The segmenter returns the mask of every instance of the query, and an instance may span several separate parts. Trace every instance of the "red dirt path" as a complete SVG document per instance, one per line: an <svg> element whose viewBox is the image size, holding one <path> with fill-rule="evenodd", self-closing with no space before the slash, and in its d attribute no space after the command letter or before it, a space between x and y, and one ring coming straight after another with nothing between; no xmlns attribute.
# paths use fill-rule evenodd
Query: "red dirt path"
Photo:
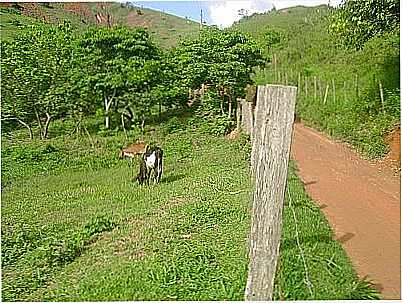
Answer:
<svg viewBox="0 0 402 303"><path fill-rule="evenodd" d="M310 197L318 204L326 216L334 232L335 236L342 244L353 264L356 271L361 278L366 277L375 283L377 289L381 291L383 299L401 299L401 214L400 177L390 168L379 163L373 163L363 159L344 144L335 142L324 135L304 126L300 123L295 123L294 128L292 146L292 157L296 160L300 176Z"/></svg>

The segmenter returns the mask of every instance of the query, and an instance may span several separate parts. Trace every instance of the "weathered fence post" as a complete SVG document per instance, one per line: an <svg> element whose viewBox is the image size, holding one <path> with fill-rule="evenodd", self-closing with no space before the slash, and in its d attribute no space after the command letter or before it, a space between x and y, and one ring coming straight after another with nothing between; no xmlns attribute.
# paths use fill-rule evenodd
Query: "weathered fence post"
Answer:
<svg viewBox="0 0 402 303"><path fill-rule="evenodd" d="M241 111L242 109L241 118L241 125L242 131L243 131L251 136L252 136L253 124L253 119L252 104L251 102L247 102L245 99L241 99Z"/></svg>
<svg viewBox="0 0 402 303"><path fill-rule="evenodd" d="M385 113L384 98L383 89L381 81L379 81L379 86L380 96L382 108L382 112Z"/></svg>
<svg viewBox="0 0 402 303"><path fill-rule="evenodd" d="M294 118L297 88L288 86L273 85L258 86L258 90L253 131L253 143L251 160L254 188L249 252L250 260L245 296L246 300L272 300L274 282L282 228L282 213L288 166L290 147Z"/></svg>
<svg viewBox="0 0 402 303"><path fill-rule="evenodd" d="M323 103L326 104L328 94L329 86L328 84L327 84L325 92L324 99Z"/></svg>
<svg viewBox="0 0 402 303"><path fill-rule="evenodd" d="M308 79L306 75L305 80L305 94L307 97L308 93Z"/></svg>
<svg viewBox="0 0 402 303"><path fill-rule="evenodd" d="M236 103L237 101L236 108L236 127L239 132L241 128L241 100L244 100L240 98L236 98Z"/></svg>

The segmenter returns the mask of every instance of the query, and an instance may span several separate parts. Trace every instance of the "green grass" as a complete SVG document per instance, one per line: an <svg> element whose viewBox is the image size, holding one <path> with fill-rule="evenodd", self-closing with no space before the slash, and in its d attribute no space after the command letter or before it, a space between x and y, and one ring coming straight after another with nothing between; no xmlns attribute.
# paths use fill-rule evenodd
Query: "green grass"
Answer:
<svg viewBox="0 0 402 303"><path fill-rule="evenodd" d="M14 10L8 9L0 9L0 26L1 40L6 41L12 40L15 35L23 28L30 25L38 23L38 21L34 18L18 14L18 12Z"/></svg>
<svg viewBox="0 0 402 303"><path fill-rule="evenodd" d="M92 133L92 143L85 137L54 136L44 147L40 142L17 143L16 139L26 134L3 135L2 158L2 177L7 180L2 189L2 300L7 301L38 301L189 300L243 300L247 274L247 236L250 226L250 207L251 187L249 173L249 158L250 146L245 137L232 142L221 136L210 136L206 127L198 128L194 120L188 125L183 117L158 126L154 136L147 134L145 139L158 143L164 149L165 167L162 183L144 188L131 181L138 170L126 161L116 159L118 149L124 141L122 134L102 137ZM288 184L292 206L287 198L284 211L284 225L280 259L275 292L275 299L334 299L362 298L370 292L364 283L359 282L340 244L332 239L332 233L318 207L307 197L292 165L289 172ZM295 236L295 225L292 208L297 218L299 239L308 270L308 278L313 286L311 294L304 282L306 275ZM138 133L132 132L131 139L138 137ZM179 122L186 127L176 127Z"/></svg>
<svg viewBox="0 0 402 303"><path fill-rule="evenodd" d="M325 5L316 7L296 7L257 15L242 20L232 27L252 35L264 45L264 34L272 29L281 34L281 41L269 48L265 47L266 54L271 58L275 55L277 64L268 63L265 69L256 70L254 79L257 84L284 84L299 86L299 93L297 97L297 114L306 124L326 133L335 138L349 143L368 157L373 158L381 157L389 151L383 136L400 122L400 90L399 33L386 35L372 39L359 51L348 49L341 45L328 32L328 23L327 16L332 12ZM384 91L384 110L382 106L379 90L379 81L381 81ZM314 78L317 79L317 93L314 95ZM327 85L329 89L325 104L324 98ZM307 95L305 92L307 80ZM332 92L335 84L335 93Z"/></svg>
<svg viewBox="0 0 402 303"><path fill-rule="evenodd" d="M314 203L308 196L300 179L297 177L295 163L291 161L289 171L283 218L283 229L281 242L280 255L275 286L275 300L324 300L375 299L379 299L378 294L372 289L372 285L367 281L358 281L351 264L340 243L333 239L333 233L326 219L320 210L320 206Z"/></svg>

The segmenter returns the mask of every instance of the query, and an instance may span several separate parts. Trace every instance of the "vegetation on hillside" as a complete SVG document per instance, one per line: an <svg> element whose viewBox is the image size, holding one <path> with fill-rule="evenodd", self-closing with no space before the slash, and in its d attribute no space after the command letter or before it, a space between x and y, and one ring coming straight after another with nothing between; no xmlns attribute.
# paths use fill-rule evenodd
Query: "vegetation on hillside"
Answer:
<svg viewBox="0 0 402 303"><path fill-rule="evenodd" d="M330 30L335 37L342 39L343 44L359 49L363 47L365 43L374 37L383 35L390 32L398 31L400 22L400 1L396 0L385 0L381 1L369 0L363 1L345 1L330 17Z"/></svg>
<svg viewBox="0 0 402 303"><path fill-rule="evenodd" d="M11 42L2 42L3 54L1 59L3 78L1 90L4 97L2 115L5 131L20 124L27 128L32 140L32 125L40 126L40 137L46 140L50 123L59 118L74 117L78 125L84 116L96 114L105 116L105 131L121 127L124 132L132 127L144 127L144 123L150 119L153 108L158 107L160 113L172 108L181 109L187 107L188 92L205 84L211 85L210 91L218 92L222 90L229 91L231 96L225 104L229 111L235 107L235 97L244 94L245 85L251 82L250 75L251 69L263 62L261 51L256 43L243 34L233 31L203 30L198 39L182 42L175 49L163 51L153 41L145 29L130 29L123 27L92 27L80 34L72 31L69 23L61 25L39 24L28 27ZM226 96L221 94L217 97L222 99Z"/></svg>
<svg viewBox="0 0 402 303"><path fill-rule="evenodd" d="M145 28L131 29L124 26L85 26L79 29L71 22L35 22L18 28L18 35L1 42L2 94L2 299L6 301L69 300L243 300L247 270L247 232L249 228L249 206L250 188L249 167L250 145L246 136L232 142L223 137L232 127L235 98L243 95L246 84L252 83L251 70L260 70L264 59L262 50L287 53L283 43L292 43L286 28L268 27L254 38L235 30L204 29L194 39L184 41L172 49L163 49ZM291 166L285 212L281 256L276 285L276 299L352 299L377 297L367 285L359 281L339 243L335 241L324 217L304 192ZM156 186L141 187L132 181L136 170L117 158L118 149L140 138L163 147L165 168L162 182ZM105 10L108 23L133 17L117 4L98 7L94 3L90 10ZM188 91L197 89L207 83L210 90L188 109ZM43 12L54 13L59 4L43 5ZM274 66L275 70L282 72L289 62ZM311 76L315 68L310 67L304 71ZM303 263L300 258L300 249L306 258ZM305 43L307 57L312 56Z"/></svg>
<svg viewBox="0 0 402 303"><path fill-rule="evenodd" d="M52 137L45 145L38 138L23 145L19 141L27 136L21 131L2 135L2 300L9 301L192 300L243 300L247 274L247 233L250 227L249 209L250 185L249 170L250 144L247 136L231 142L220 134L214 135L217 127L213 119L195 115L187 118L172 117L162 123L146 127L145 140L162 146L165 155L164 174L158 186L142 187L131 181L137 172L137 161L131 164L117 158L118 149L124 144L125 138L122 132L106 136L102 129L103 119L95 118L83 121L91 135L86 137L84 129L69 136L75 126L73 121L58 121L51 126ZM322 213L307 196L292 166L289 173L289 182L284 211L284 225L281 254L276 286L276 299L346 299L363 298L370 293L369 289L361 286L339 242L332 239L332 234ZM300 257L300 248L304 253L308 271ZM141 137L138 129L130 132L131 137Z"/></svg>
<svg viewBox="0 0 402 303"><path fill-rule="evenodd" d="M178 42L196 36L200 27L196 22L171 15L144 8L138 7L129 2L125 3L112 3L108 2L98 3L71 2L69 3L33 3L20 3L16 4L4 3L0 4L1 28L2 40L11 40L18 36L21 31L29 24L41 22L51 23L56 25L68 21L74 29L81 33L91 26L125 26L131 28L147 28L151 36L162 48L167 49L176 46Z"/></svg>
<svg viewBox="0 0 402 303"><path fill-rule="evenodd" d="M335 29L339 21L345 19L347 9L331 9L324 5L312 8L297 7L260 14L245 18L233 26L237 29L249 33L263 45L272 59L265 69L257 70L254 79L259 84L268 83L288 84L298 86L297 114L307 124L325 132L334 137L348 142L368 156L377 157L384 155L387 151L387 146L384 141L384 135L400 121L399 56L399 21L394 14L378 15L385 19L382 31L371 32L369 27L363 34L360 24L356 27L355 43L367 42L359 45L359 50L350 49L343 41L330 34L330 28ZM367 16L365 2L375 6L380 1L348 1L365 12L354 12L362 17L361 22L375 22L375 16ZM395 12L394 1L381 1L390 5L390 11ZM336 32L350 38L349 32ZM355 16L351 13L350 20L354 20ZM373 9L374 15L379 11Z"/></svg>

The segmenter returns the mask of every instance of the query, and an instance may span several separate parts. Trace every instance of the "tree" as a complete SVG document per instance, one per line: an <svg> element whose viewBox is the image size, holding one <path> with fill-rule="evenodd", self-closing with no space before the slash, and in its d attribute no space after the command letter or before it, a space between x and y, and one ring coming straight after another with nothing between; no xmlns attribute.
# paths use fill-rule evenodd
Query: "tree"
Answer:
<svg viewBox="0 0 402 303"><path fill-rule="evenodd" d="M330 32L336 37L341 39L345 45L358 49L363 47L363 46L367 41L375 36L381 35L388 32L399 31L399 27L400 19L399 14L400 4L399 0L374 0L346 1L344 0L342 4L339 8L334 10L333 14L330 17Z"/></svg>
<svg viewBox="0 0 402 303"><path fill-rule="evenodd" d="M48 134L48 129L52 119L56 118L66 112L67 102L60 93L66 81L67 70L71 59L71 51L72 31L68 22L60 25L35 24L29 27L19 36L9 43L2 43L3 54L2 59L2 93L3 97L2 112L2 120L16 120L29 129L31 139L32 135L31 124L35 119L39 126L41 138L46 138Z"/></svg>
<svg viewBox="0 0 402 303"><path fill-rule="evenodd" d="M247 18L249 15L249 11L246 9L242 9L244 8L238 10L238 15L242 18Z"/></svg>
<svg viewBox="0 0 402 303"><path fill-rule="evenodd" d="M123 101L128 92L140 92L148 90L152 86L155 81L155 66L154 61L159 59L160 52L156 45L152 42L148 33L143 29L130 30L124 27L116 28L110 28L98 27L90 29L83 34L78 41L76 47L71 78L73 82L72 86L78 91L83 92L82 97L88 100L95 100L96 106L102 104L105 115L105 128L110 129L110 117L113 110L123 106L118 103Z"/></svg>
<svg viewBox="0 0 402 303"><path fill-rule="evenodd" d="M244 94L244 89L246 85L252 83L250 76L253 68L264 63L262 51L254 40L239 32L231 30L220 30L216 28L207 28L202 31L198 39L191 41L186 41L174 50L172 58L175 62L176 70L181 76L181 82L186 86L192 89L198 88L203 84L208 84L220 92L230 92L228 100L229 109L235 96L240 96Z"/></svg>

